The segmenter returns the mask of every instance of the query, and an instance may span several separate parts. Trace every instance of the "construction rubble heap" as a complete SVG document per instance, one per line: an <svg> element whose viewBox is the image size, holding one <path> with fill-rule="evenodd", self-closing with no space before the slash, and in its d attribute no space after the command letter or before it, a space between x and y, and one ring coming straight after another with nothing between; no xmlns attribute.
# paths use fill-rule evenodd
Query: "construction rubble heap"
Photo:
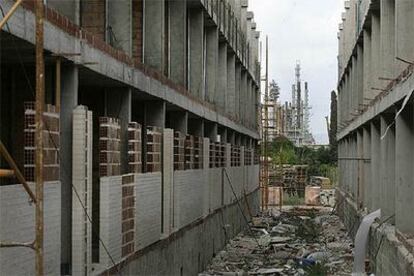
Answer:
<svg viewBox="0 0 414 276"><path fill-rule="evenodd" d="M215 275L351 275L353 251L353 244L347 235L344 225L340 222L339 217L332 212L332 208L320 207L316 208L302 207L286 207L280 212L274 209L252 218L252 222L245 230L229 242L225 248L216 255L212 262L204 272L199 274L200 276Z"/></svg>

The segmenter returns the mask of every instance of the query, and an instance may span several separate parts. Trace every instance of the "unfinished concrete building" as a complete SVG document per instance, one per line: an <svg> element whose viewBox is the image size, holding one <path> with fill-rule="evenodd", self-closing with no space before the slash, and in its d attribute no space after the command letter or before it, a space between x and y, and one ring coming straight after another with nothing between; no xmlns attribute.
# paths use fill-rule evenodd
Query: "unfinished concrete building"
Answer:
<svg viewBox="0 0 414 276"><path fill-rule="evenodd" d="M414 217L414 159L414 106L412 96L414 89L413 63L414 59L414 0L353 0L345 2L345 12L343 13L338 35L339 40L338 125L340 187L338 191L340 213L353 236L361 217L374 210L381 209L381 221L374 224L371 228L368 246L370 259L376 275L414 275L413 251Z"/></svg>
<svg viewBox="0 0 414 276"><path fill-rule="evenodd" d="M236 202L254 215L259 207L257 142L258 138L260 66L258 60L259 36L253 14L248 8L248 0L78 0L68 1L46 0L44 33L46 96L47 109L44 115L45 164L44 207L45 226L44 239L45 273L52 275L87 275L107 272L140 275L193 275L203 270L211 258L246 224ZM18 164L32 188L34 173L34 102L35 72L34 39L35 31L33 1L24 1L1 31L1 88L0 93L1 113L1 140ZM0 181L0 236L2 241L29 241L34 235L34 208L17 179L9 178ZM24 248L0 248L0 275L34 275L34 252ZM4 13L11 9L14 0L1 0L0 5ZM1 159L1 169L8 165Z"/></svg>

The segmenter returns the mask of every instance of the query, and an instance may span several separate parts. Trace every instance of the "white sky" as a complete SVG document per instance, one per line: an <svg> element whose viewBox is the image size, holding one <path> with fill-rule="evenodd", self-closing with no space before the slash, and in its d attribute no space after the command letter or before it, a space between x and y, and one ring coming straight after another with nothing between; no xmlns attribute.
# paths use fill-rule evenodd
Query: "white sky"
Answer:
<svg viewBox="0 0 414 276"><path fill-rule="evenodd" d="M325 118L330 112L330 91L336 90L337 76L337 34L340 15L343 10L343 0L249 0L249 10L254 11L254 19L257 24L257 30L261 32L261 39L263 46L263 53L262 67L265 68L265 36L269 36L269 80L274 79L281 88L281 101L291 100L291 87L295 80L294 69L297 60L301 61L302 72L301 77L303 81L307 81L309 86L310 102L312 107L311 114L311 130L317 143L328 143L328 139Z"/></svg>

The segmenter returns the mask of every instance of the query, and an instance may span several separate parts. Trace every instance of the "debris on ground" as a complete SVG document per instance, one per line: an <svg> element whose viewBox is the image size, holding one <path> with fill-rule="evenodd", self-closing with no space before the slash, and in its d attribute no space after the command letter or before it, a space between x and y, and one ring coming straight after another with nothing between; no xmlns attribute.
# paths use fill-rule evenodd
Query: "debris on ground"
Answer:
<svg viewBox="0 0 414 276"><path fill-rule="evenodd" d="M199 276L219 275L351 275L353 257L352 253L353 244L338 216L332 213L332 208L322 207L311 208L305 206L299 207L284 208L280 213L277 209L272 209L253 218L250 227L230 241L223 250L218 253L206 270Z"/></svg>

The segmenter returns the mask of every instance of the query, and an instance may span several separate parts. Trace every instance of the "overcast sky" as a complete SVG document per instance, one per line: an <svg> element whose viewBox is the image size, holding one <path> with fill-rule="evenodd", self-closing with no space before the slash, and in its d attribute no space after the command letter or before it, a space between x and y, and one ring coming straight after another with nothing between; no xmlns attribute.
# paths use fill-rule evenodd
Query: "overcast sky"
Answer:
<svg viewBox="0 0 414 276"><path fill-rule="evenodd" d="M263 46L263 61L262 65L264 69L264 45L266 34L269 38L269 80L274 79L281 88L281 98L283 102L291 99L291 87L295 79L294 69L296 60L300 60L302 69L302 80L309 83L311 111L311 130L317 143L328 143L328 139L325 118L330 113L330 92L336 88L337 78L337 34L340 15L343 10L343 0L249 0L249 10L253 11L257 28L261 33L261 38Z"/></svg>

